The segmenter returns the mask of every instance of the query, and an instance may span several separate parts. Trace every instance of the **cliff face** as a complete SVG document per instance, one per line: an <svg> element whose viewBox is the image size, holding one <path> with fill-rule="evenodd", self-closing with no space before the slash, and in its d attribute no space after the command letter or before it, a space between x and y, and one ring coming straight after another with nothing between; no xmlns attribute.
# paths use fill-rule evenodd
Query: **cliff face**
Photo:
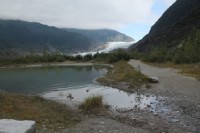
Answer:
<svg viewBox="0 0 200 133"><path fill-rule="evenodd" d="M196 29L200 29L200 0L177 0L161 17L152 27L149 33L141 40L137 43L135 45L131 46L131 49L138 49L139 51L146 52L150 51L153 49L158 48L173 49L179 45L180 45L181 41L182 41L189 36L192 31Z"/></svg>

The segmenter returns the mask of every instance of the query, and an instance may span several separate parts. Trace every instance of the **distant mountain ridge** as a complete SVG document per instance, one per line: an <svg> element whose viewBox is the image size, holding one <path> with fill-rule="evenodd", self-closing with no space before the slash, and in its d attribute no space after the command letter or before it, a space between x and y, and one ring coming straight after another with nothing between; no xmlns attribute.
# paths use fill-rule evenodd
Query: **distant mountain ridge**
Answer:
<svg viewBox="0 0 200 133"><path fill-rule="evenodd" d="M84 51L88 51L93 49L105 42L109 41L123 41L128 38L131 40L131 38L123 34L113 30L100 30L100 31L104 32L105 36L98 37L98 34L95 33L99 31L99 30L93 31L92 30L92 34L87 30L70 30L62 29L51 26L49 26L34 22L29 22L18 20L0 20L0 57L4 56L27 55L25 54L36 53L40 53L47 52L52 53L59 52L67 54L72 53L74 53ZM116 36L122 37L116 40L115 40ZM97 36L93 37L92 35L96 35ZM85 34L84 31L88 31ZM105 37L109 36L109 38ZM77 32L80 31L82 32Z"/></svg>
<svg viewBox="0 0 200 133"><path fill-rule="evenodd" d="M192 33L193 30L200 29L200 0L177 0L161 17L152 27L150 31L145 37L135 44L135 45L131 46L131 49L136 49L143 52L147 52L157 48L165 48L169 50L175 48Z"/></svg>
<svg viewBox="0 0 200 133"><path fill-rule="evenodd" d="M130 42L135 40L130 37L124 34L114 30L108 29L97 29L93 30L81 29L65 28L66 31L79 33L87 37L92 39L97 44L104 44L108 42Z"/></svg>

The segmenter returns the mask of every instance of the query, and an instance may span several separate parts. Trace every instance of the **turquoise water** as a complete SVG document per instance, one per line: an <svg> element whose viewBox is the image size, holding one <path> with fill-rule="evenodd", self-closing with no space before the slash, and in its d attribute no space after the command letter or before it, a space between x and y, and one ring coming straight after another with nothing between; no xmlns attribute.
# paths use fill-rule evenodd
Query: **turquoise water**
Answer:
<svg viewBox="0 0 200 133"><path fill-rule="evenodd" d="M8 68L0 69L0 90L3 91L14 93L31 94L38 94L45 93L50 91L59 90L65 90L74 86L83 86L88 84L92 84L94 79L105 74L105 70L100 66L71 66L67 67L51 67L29 68Z"/></svg>

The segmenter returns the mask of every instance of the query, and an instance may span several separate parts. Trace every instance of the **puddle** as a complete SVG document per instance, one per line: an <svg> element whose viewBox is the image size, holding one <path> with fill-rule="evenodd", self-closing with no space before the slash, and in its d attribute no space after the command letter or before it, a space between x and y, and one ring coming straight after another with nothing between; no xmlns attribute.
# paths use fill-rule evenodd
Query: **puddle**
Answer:
<svg viewBox="0 0 200 133"><path fill-rule="evenodd" d="M148 110L153 112L157 112L161 110L158 110L158 109L159 97L151 95L144 95L137 93L130 94L119 90L114 88L103 86L96 84L88 84L90 85L80 86L74 86L72 90L72 88L59 88L57 89L62 91L53 91L43 94L43 97L59 101L66 104L71 106L75 106L81 103L82 102L88 97L95 95L102 95L103 97L103 102L111 107L111 109L116 110L124 111L133 109L138 108L136 109ZM69 94L70 96L72 98L69 98ZM162 110L164 110L163 107Z"/></svg>

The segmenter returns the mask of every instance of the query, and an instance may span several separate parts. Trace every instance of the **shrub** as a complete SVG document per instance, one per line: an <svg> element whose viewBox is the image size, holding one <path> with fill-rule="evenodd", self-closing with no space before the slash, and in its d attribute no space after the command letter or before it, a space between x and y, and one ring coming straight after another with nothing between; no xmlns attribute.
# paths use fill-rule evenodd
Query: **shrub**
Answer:
<svg viewBox="0 0 200 133"><path fill-rule="evenodd" d="M83 59L85 61L89 61L93 59L93 58L92 54L88 54L84 56Z"/></svg>
<svg viewBox="0 0 200 133"><path fill-rule="evenodd" d="M106 110L105 109L105 108L103 104L103 97L99 95L95 96L92 96L85 99L83 103L78 107L81 109L82 109L82 111L86 113L90 113L94 114L99 113Z"/></svg>

